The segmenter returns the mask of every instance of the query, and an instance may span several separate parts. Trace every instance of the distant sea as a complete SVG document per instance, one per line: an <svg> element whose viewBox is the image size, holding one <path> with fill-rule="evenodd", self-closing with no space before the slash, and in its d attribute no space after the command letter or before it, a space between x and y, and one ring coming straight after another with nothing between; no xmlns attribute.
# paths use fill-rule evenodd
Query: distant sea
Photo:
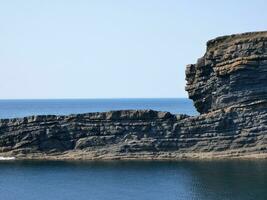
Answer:
<svg viewBox="0 0 267 200"><path fill-rule="evenodd" d="M33 115L45 115L49 114L58 115L62 115L82 113L95 112L101 112L114 110L143 109L151 109L161 111L166 111L170 112L174 114L181 114L196 115L197 113L195 109L191 100L184 98L172 98L168 99L153 98L149 99L76 99L36 100L0 100L0 118L10 118L23 117Z"/></svg>

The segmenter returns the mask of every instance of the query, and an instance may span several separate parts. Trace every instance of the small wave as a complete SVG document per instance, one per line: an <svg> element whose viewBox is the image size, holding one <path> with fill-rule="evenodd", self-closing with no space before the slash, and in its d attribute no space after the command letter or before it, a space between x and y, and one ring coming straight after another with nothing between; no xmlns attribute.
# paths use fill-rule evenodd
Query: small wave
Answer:
<svg viewBox="0 0 267 200"><path fill-rule="evenodd" d="M3 160L15 160L15 157L4 157L0 156L0 161Z"/></svg>

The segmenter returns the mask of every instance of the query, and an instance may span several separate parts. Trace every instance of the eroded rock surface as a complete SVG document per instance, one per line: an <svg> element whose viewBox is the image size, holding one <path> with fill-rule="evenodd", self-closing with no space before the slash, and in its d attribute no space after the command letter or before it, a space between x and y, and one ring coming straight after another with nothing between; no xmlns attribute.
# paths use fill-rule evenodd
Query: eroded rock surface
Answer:
<svg viewBox="0 0 267 200"><path fill-rule="evenodd" d="M207 51L203 57L198 60L196 64L187 66L186 75L187 84L186 89L189 93L189 97L193 100L197 109L201 113L205 113L222 108L240 104L244 105L256 102L257 101L265 101L267 96L267 43L267 32L259 32L255 33L249 33L222 37L212 40L207 43Z"/></svg>
<svg viewBox="0 0 267 200"><path fill-rule="evenodd" d="M141 110L115 111L103 113L94 113L64 116L37 116L14 119L0 119L0 155L8 156L12 155L18 158L51 159L168 159L226 157L267 157L267 42L267 32L256 32L220 37L207 42L207 51L203 57L198 60L196 64L187 66L186 73L187 84L186 88L197 109L201 114L198 116L174 115L167 112L160 112L149 110Z"/></svg>

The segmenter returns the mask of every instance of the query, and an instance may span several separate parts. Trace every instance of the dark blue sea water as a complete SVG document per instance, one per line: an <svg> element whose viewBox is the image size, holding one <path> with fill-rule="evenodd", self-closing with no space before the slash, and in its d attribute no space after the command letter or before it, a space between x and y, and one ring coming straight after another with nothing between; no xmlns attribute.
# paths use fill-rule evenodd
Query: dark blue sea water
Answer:
<svg viewBox="0 0 267 200"><path fill-rule="evenodd" d="M0 118L7 118L22 117L31 115L44 114L70 114L92 112L100 112L114 110L137 109L150 109L162 111L168 111L175 114L181 113L191 115L196 115L197 113L195 109L191 100L182 98L172 99L81 99L47 100L0 100Z"/></svg>
<svg viewBox="0 0 267 200"><path fill-rule="evenodd" d="M13 161L0 161L0 200L255 200L267 200L267 161L199 161L191 162L187 161L173 162L146 161L140 162L135 161L83 162L74 162L44 161L40 162L26 161ZM150 109L166 111L173 113L183 113L191 115L197 114L192 104L192 102L186 99L95 99L93 100L0 100L0 118L9 118L40 114L65 114L115 110L126 109Z"/></svg>
<svg viewBox="0 0 267 200"><path fill-rule="evenodd" d="M0 199L7 200L267 200L267 161L205 161L191 162L187 161L177 162L160 162L156 161L152 162L145 161L141 162L130 161L88 162L38 162L2 161L0 164Z"/></svg>

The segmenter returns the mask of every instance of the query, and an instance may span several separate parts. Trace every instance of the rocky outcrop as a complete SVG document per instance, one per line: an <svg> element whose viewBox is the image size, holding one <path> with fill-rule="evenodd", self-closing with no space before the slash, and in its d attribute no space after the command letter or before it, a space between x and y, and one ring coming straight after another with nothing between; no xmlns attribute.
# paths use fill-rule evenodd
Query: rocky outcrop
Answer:
<svg viewBox="0 0 267 200"><path fill-rule="evenodd" d="M228 107L234 105L245 105L259 101L265 101L267 96L267 89L266 85L267 81L267 32L258 32L254 33L249 33L220 37L210 41L207 44L207 51L203 57L198 60L196 64L187 66L186 75L187 84L186 89L189 93L189 97L193 100L197 109L201 113L206 113L211 111Z"/></svg>
<svg viewBox="0 0 267 200"><path fill-rule="evenodd" d="M46 159L165 159L231 157L267 157L267 48L267 32L257 32L221 37L212 40L207 43L207 51L203 57L198 60L196 64L187 66L186 73L187 84L186 89L200 114L199 116L176 115L166 112L160 112L149 110L141 110L115 111L103 113L93 113L64 116L37 116L14 119L0 119L0 156L14 156L18 158Z"/></svg>

